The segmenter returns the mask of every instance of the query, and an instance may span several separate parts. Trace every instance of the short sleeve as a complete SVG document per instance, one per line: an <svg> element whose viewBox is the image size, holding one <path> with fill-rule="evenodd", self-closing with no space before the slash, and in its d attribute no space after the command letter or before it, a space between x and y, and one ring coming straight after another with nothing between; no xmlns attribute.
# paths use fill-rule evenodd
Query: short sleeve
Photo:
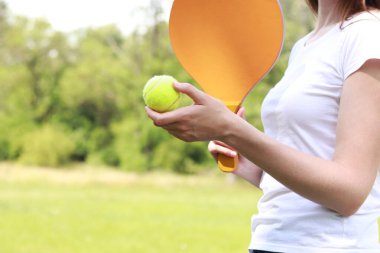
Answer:
<svg viewBox="0 0 380 253"><path fill-rule="evenodd" d="M371 59L380 59L380 20L364 20L359 22L354 23L346 27L347 31L346 30L347 36L344 42L342 54L342 69L345 81L348 77L352 74L358 70L367 61Z"/></svg>

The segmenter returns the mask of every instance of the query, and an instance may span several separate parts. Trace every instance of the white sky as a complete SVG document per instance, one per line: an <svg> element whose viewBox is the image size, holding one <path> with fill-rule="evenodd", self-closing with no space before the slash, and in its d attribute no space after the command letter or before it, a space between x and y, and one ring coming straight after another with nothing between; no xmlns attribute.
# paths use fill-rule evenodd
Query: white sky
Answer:
<svg viewBox="0 0 380 253"><path fill-rule="evenodd" d="M123 33L127 34L136 28L141 29L150 22L145 15L143 8L149 5L151 0L4 0L12 14L25 16L32 18L42 17L49 21L55 30L70 32L79 28L92 27L96 27L113 23L117 25ZM156 0L164 7L164 19L169 20L170 10L173 0Z"/></svg>

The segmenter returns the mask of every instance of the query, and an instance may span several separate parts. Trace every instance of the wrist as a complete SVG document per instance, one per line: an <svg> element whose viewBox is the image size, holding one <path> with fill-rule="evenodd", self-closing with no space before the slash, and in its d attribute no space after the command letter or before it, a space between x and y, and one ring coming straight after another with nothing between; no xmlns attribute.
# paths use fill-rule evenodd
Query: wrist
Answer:
<svg viewBox="0 0 380 253"><path fill-rule="evenodd" d="M230 145L237 136L237 133L240 132L239 128L242 124L242 119L235 114L234 115L231 111L231 114L226 116L227 120L223 121L226 123L221 126L221 134L219 138L219 140L229 145Z"/></svg>

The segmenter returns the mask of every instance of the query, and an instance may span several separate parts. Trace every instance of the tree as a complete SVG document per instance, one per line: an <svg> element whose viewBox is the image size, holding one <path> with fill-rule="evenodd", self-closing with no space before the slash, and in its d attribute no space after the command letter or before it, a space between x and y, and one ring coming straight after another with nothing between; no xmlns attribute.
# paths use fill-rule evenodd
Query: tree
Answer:
<svg viewBox="0 0 380 253"><path fill-rule="evenodd" d="M146 30L138 30L127 36L123 35L118 28L112 25L93 29L86 29L68 34L54 31L47 21L39 19L31 20L24 17L11 17L4 2L0 1L0 159L22 160L27 162L44 161L43 157L51 157L50 163L58 165L69 160L112 165L126 170L145 171L154 170L170 170L182 173L192 173L204 169L213 161L206 148L207 143L196 143L190 144L179 141L161 129L154 126L145 114L142 96L142 90L147 80L154 75L166 74L174 76L179 81L191 83L198 86L178 62L172 50L169 38L168 24L162 19L161 0L151 0L150 5L144 12L150 23ZM281 0L284 9L286 25L286 35L282 54L274 68L251 93L243 104L247 107L247 119L257 127L261 128L260 105L266 94L281 78L286 68L291 48L296 40L311 30L314 20L304 1ZM59 139L67 145L62 149L48 145L56 145L54 139Z"/></svg>

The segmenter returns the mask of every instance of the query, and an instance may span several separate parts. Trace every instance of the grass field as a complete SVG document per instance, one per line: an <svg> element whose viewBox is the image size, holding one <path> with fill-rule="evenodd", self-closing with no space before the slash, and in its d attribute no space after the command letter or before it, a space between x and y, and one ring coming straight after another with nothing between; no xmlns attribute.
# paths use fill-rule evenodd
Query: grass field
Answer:
<svg viewBox="0 0 380 253"><path fill-rule="evenodd" d="M77 169L66 171L31 168L22 168L4 163L0 168L0 253L7 253L117 253L169 253L173 252L220 253L246 252L250 237L250 217L256 210L256 205L260 193L246 183L241 182L231 183L221 174L182 177L173 175L151 174L143 176L103 170Z"/></svg>
<svg viewBox="0 0 380 253"><path fill-rule="evenodd" d="M142 175L129 174L112 170L97 169L81 167L63 170L55 169L25 168L9 164L0 164L0 253L178 253L183 252L206 253L233 253L246 252L250 237L250 217L255 211L260 192L243 181L232 182L224 175L216 171L212 174L193 176L183 176L154 173Z"/></svg>

